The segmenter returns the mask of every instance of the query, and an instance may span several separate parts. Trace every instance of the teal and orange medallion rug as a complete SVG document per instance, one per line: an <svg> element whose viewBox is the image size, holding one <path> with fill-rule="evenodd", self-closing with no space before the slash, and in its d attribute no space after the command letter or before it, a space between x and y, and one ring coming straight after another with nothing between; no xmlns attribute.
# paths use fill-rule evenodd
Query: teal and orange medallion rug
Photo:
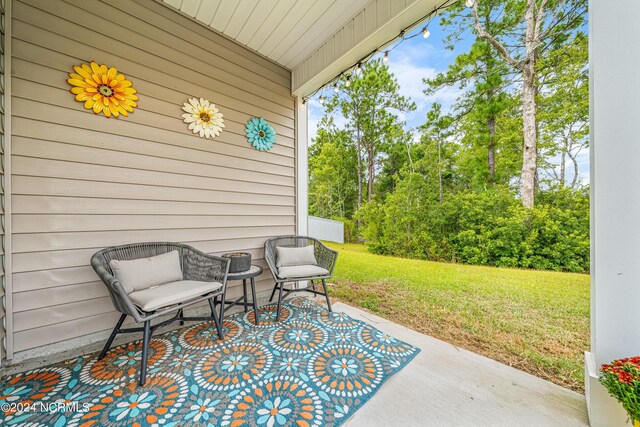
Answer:
<svg viewBox="0 0 640 427"><path fill-rule="evenodd" d="M98 361L95 354L0 379L0 423L9 426L174 426L191 425L214 426L338 426L352 416L358 408L371 398L385 381L411 361L420 349L385 334L372 326L341 313L331 313L304 297L283 305L280 322L275 323L275 305L261 307L260 326L253 325L253 313L239 313L227 317L224 322L225 341L218 341L213 324L202 323L153 337L150 347L148 378L145 387L137 387L140 358L140 341L113 348L102 361Z"/></svg>

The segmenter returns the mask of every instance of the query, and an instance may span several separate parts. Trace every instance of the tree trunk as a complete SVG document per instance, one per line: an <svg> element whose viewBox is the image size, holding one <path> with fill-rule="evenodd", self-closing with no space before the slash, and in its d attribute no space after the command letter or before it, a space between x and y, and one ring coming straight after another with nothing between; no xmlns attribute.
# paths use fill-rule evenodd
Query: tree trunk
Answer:
<svg viewBox="0 0 640 427"><path fill-rule="evenodd" d="M567 153L566 148L566 141L561 154L560 173L560 187L563 188L565 187L566 171L566 165L565 165Z"/></svg>
<svg viewBox="0 0 640 427"><path fill-rule="evenodd" d="M408 158L409 164L410 173L413 173L414 171L412 158L411 153L410 145L407 141L406 145Z"/></svg>
<svg viewBox="0 0 640 427"><path fill-rule="evenodd" d="M523 206L530 208L534 208L534 198L537 181L537 106L536 102L537 84L536 65L542 19L547 0L542 0L538 8L536 20L536 0L528 0L524 16L526 25L525 38L525 54L523 60L515 60L509 53L505 46L483 28L478 18L477 2L474 2L473 7L475 27L479 36L489 41L491 45L495 47L507 63L518 69L522 73L523 81L523 93L522 97L523 115L523 130L524 140L520 195Z"/></svg>
<svg viewBox="0 0 640 427"><path fill-rule="evenodd" d="M535 15L534 11L535 1L529 0L525 11L526 33L525 47L526 51L523 73L523 94L522 98L523 106L523 132L524 136L523 159L523 164L521 176L521 188L520 195L523 206L530 208L534 208L534 200L537 163L537 116L536 93L537 93L535 64L537 43L535 31Z"/></svg>
<svg viewBox="0 0 640 427"><path fill-rule="evenodd" d="M375 154L376 138L372 137L372 139L367 141L366 148L367 146L368 168L368 186L367 201L371 203L373 193L373 189L375 173ZM376 110L374 107L371 113L371 123L375 123L376 114Z"/></svg>
<svg viewBox="0 0 640 427"><path fill-rule="evenodd" d="M493 186L495 182L495 130L496 118L491 116L488 120L489 139L488 148L488 157L489 179L489 185Z"/></svg>
<svg viewBox="0 0 640 427"><path fill-rule="evenodd" d="M374 180L375 176L375 157L373 151L373 147L370 146L367 153L368 157L368 188L367 201L369 202L372 200Z"/></svg>
<svg viewBox="0 0 640 427"><path fill-rule="evenodd" d="M438 165L437 170L438 168L439 190L439 203L442 204L443 200L443 182L442 177L441 156L441 139L439 134L438 137Z"/></svg>
<svg viewBox="0 0 640 427"><path fill-rule="evenodd" d="M358 124L356 132L357 158L357 186L358 190L357 203L357 207L356 212L359 213L361 209L362 201L362 157L360 128ZM362 224L361 223L360 215L357 215L356 228L359 230Z"/></svg>
<svg viewBox="0 0 640 427"><path fill-rule="evenodd" d="M571 154L571 152L569 152L569 156L573 164L574 168L574 176L571 185L574 189L578 181L579 173L579 167L576 155Z"/></svg>
<svg viewBox="0 0 640 427"><path fill-rule="evenodd" d="M361 207L363 198L362 189L362 161L361 138L359 125L356 132L357 146L357 171L358 177L357 175L358 188L357 209L359 212Z"/></svg>

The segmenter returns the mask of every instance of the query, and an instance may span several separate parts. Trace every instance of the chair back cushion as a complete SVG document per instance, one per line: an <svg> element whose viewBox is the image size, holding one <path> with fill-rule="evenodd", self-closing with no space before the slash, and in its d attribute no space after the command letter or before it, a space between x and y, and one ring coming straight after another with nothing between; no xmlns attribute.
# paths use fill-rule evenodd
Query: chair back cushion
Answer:
<svg viewBox="0 0 640 427"><path fill-rule="evenodd" d="M317 261L314 254L314 246L306 246L304 247L276 247L276 264L277 268L304 265L317 265Z"/></svg>
<svg viewBox="0 0 640 427"><path fill-rule="evenodd" d="M142 290L163 284L182 280L183 278L179 254L177 249L163 254L151 257L128 260L111 260L109 264L115 276L122 284L125 292L129 293Z"/></svg>

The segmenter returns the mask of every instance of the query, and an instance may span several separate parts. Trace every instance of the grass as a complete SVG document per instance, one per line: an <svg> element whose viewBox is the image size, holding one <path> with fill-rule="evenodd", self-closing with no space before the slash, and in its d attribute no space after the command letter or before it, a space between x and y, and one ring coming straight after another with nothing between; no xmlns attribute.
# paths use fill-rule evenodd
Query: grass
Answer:
<svg viewBox="0 0 640 427"><path fill-rule="evenodd" d="M327 243L340 253L331 290L332 296L350 304L362 307L390 320L480 354L579 392L584 393L583 372L583 352L589 348L589 275L579 274L473 266L407 259L370 254L363 245Z"/></svg>

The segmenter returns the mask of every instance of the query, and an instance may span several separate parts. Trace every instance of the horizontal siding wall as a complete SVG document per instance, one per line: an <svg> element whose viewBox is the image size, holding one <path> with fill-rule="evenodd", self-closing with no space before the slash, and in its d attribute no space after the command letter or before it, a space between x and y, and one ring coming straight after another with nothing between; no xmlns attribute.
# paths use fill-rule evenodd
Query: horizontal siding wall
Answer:
<svg viewBox="0 0 640 427"><path fill-rule="evenodd" d="M5 231L5 226L6 222L5 217L5 205L6 183L5 178L6 150L5 152L6 142L5 133L7 116L6 111L5 93L6 85L5 71L7 68L7 63L5 54L6 50L6 35L5 31L7 26L6 20L6 0L0 0L0 365L5 361L7 353L7 345L5 329L7 324L6 319L6 295L5 290L7 281L6 280Z"/></svg>
<svg viewBox="0 0 640 427"><path fill-rule="evenodd" d="M14 345L17 352L110 329L117 319L105 288L88 264L91 254L106 246L143 241L182 241L214 254L239 250L251 252L257 264L264 266L262 246L268 236L295 233L295 179L294 100L290 94L290 72L152 0L14 0L12 24L12 241ZM139 106L131 116L117 119L95 116L72 98L66 79L73 65L93 60L119 69L139 92ZM226 126L220 136L210 141L189 133L181 118L181 104L191 97L203 97L215 103L223 113ZM244 123L253 116L267 118L278 134L277 144L268 152L254 151L244 136ZM256 281L261 291L272 284L267 271ZM239 293L238 282L232 282L231 295Z"/></svg>

